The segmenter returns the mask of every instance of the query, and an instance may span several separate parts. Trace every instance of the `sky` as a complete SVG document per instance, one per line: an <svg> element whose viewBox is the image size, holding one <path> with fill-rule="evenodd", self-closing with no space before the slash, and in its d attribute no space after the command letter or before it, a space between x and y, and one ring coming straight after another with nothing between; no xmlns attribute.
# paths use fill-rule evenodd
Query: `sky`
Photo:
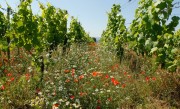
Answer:
<svg viewBox="0 0 180 109"><path fill-rule="evenodd" d="M102 31L106 29L108 19L107 12L110 12L113 4L120 4L121 6L121 11L123 16L126 20L125 26L126 25L128 28L134 17L135 11L138 6L138 4L139 0L131 0L129 3L129 0L38 0L41 2L45 4L48 2L49 2L56 7L59 8L67 10L69 14L69 19L68 26L70 21L71 16L73 16L79 20L84 28L86 32L90 33L90 36L95 37L101 37ZM6 3L5 1L15 10L19 3L19 0L4 0L0 0L0 4L3 8L7 8ZM38 2L35 0L33 0L32 8L34 13L37 14L40 12L39 5L38 7ZM180 16L180 8L176 8L174 9L173 10L172 15ZM180 0L174 0L174 2L180 2ZM180 23L177 28L175 29L179 29L180 27Z"/></svg>

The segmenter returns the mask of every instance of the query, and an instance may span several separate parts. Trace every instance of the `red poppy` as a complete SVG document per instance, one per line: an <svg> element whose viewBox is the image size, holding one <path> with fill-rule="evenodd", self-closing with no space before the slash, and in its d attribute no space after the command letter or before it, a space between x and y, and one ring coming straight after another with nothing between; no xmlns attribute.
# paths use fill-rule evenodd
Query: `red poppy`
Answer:
<svg viewBox="0 0 180 109"><path fill-rule="evenodd" d="M119 81L114 78L111 78L112 83L116 86L117 85L121 83L119 82L117 82Z"/></svg>
<svg viewBox="0 0 180 109"><path fill-rule="evenodd" d="M53 107L59 107L59 104L57 103L53 105L55 106Z"/></svg>
<svg viewBox="0 0 180 109"><path fill-rule="evenodd" d="M131 78L131 75L127 75L128 78Z"/></svg>
<svg viewBox="0 0 180 109"><path fill-rule="evenodd" d="M98 75L98 73L97 72L93 72L92 75L93 77L94 75L94 77Z"/></svg>
<svg viewBox="0 0 180 109"><path fill-rule="evenodd" d="M29 80L30 76L30 74L28 73L25 74L26 80Z"/></svg>
<svg viewBox="0 0 180 109"><path fill-rule="evenodd" d="M92 75L94 77L99 75L101 73L97 72L93 72Z"/></svg>
<svg viewBox="0 0 180 109"><path fill-rule="evenodd" d="M75 71L75 69L72 69L72 77L74 77Z"/></svg>
<svg viewBox="0 0 180 109"><path fill-rule="evenodd" d="M75 73L75 69L72 69L72 73Z"/></svg>
<svg viewBox="0 0 180 109"><path fill-rule="evenodd" d="M143 75L146 73L143 71L140 73Z"/></svg>
<svg viewBox="0 0 180 109"><path fill-rule="evenodd" d="M98 101L96 102L100 104L101 102L101 100L96 100Z"/></svg>
<svg viewBox="0 0 180 109"><path fill-rule="evenodd" d="M5 69L4 68L3 72L6 73L9 71Z"/></svg>
<svg viewBox="0 0 180 109"><path fill-rule="evenodd" d="M3 84L1 87L1 90L5 90L5 86Z"/></svg>
<svg viewBox="0 0 180 109"><path fill-rule="evenodd" d="M105 78L108 79L109 77L109 75L105 75Z"/></svg>
<svg viewBox="0 0 180 109"><path fill-rule="evenodd" d="M83 79L84 77L84 75L80 75L79 78L79 79Z"/></svg>
<svg viewBox="0 0 180 109"><path fill-rule="evenodd" d="M127 72L124 72L124 75L127 75Z"/></svg>
<svg viewBox="0 0 180 109"><path fill-rule="evenodd" d="M23 56L21 55L18 57L23 58Z"/></svg>
<svg viewBox="0 0 180 109"><path fill-rule="evenodd" d="M119 66L120 65L116 64L112 66L111 67L112 72L113 71L117 69Z"/></svg>
<svg viewBox="0 0 180 109"><path fill-rule="evenodd" d="M80 92L79 95L82 96L86 95L88 94L84 92Z"/></svg>
<svg viewBox="0 0 180 109"><path fill-rule="evenodd" d="M38 88L37 87L36 92L37 94L42 90Z"/></svg>
<svg viewBox="0 0 180 109"><path fill-rule="evenodd" d="M126 84L124 84L123 83L122 88L125 88L126 86Z"/></svg>
<svg viewBox="0 0 180 109"><path fill-rule="evenodd" d="M74 82L78 82L78 79L74 79Z"/></svg>
<svg viewBox="0 0 180 109"><path fill-rule="evenodd" d="M112 83L115 79L116 78L111 78Z"/></svg>
<svg viewBox="0 0 180 109"><path fill-rule="evenodd" d="M13 77L9 80L14 81L15 78Z"/></svg>
<svg viewBox="0 0 180 109"><path fill-rule="evenodd" d="M120 81L119 83L116 79L113 83L115 86L119 84L120 84Z"/></svg>
<svg viewBox="0 0 180 109"><path fill-rule="evenodd" d="M66 83L70 82L70 79L66 79L65 82L68 82Z"/></svg>
<svg viewBox="0 0 180 109"><path fill-rule="evenodd" d="M70 99L74 99L76 97L72 95L71 94Z"/></svg>
<svg viewBox="0 0 180 109"><path fill-rule="evenodd" d="M66 70L68 69L64 70L64 73L69 73L70 71L71 70Z"/></svg>
<svg viewBox="0 0 180 109"><path fill-rule="evenodd" d="M120 66L117 64L115 64L114 67L117 68Z"/></svg>
<svg viewBox="0 0 180 109"><path fill-rule="evenodd" d="M7 76L10 77L12 76L12 73L8 73Z"/></svg>
<svg viewBox="0 0 180 109"><path fill-rule="evenodd" d="M108 101L112 101L112 98L110 97L109 96Z"/></svg>
<svg viewBox="0 0 180 109"><path fill-rule="evenodd" d="M101 109L101 107L99 106L97 106L96 109Z"/></svg>
<svg viewBox="0 0 180 109"><path fill-rule="evenodd" d="M151 79L148 77L145 78L147 82Z"/></svg>
<svg viewBox="0 0 180 109"><path fill-rule="evenodd" d="M151 79L155 81L156 79L156 77L152 77Z"/></svg>
<svg viewBox="0 0 180 109"><path fill-rule="evenodd" d="M83 92L80 92L79 95L82 96L83 96Z"/></svg>

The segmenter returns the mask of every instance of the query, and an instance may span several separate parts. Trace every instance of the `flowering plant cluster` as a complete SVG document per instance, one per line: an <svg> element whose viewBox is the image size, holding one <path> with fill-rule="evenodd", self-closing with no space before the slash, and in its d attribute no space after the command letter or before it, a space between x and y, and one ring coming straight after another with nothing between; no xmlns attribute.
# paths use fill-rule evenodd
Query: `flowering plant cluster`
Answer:
<svg viewBox="0 0 180 109"><path fill-rule="evenodd" d="M134 71L129 67L131 62L128 63L129 59L125 57L121 64L119 63L118 59L115 54L111 51L107 51L103 47L96 45L85 46L72 46L68 54L64 56L61 55L61 48L53 52L50 58L46 52L43 54L44 59L45 69L43 73L43 77L41 81L42 73L31 61L32 60L31 55L28 55L28 52L22 53L20 57L15 57L9 61L5 57L1 56L2 60L0 64L0 69L2 72L0 78L0 108L21 108L54 109L60 109L73 108L84 109L84 108L91 109L100 109L135 108L142 108L148 106L151 108L159 104L148 105L155 102L151 99L154 99L161 94L165 94L167 96L173 88L169 86L171 85L176 86L176 83L169 84L166 80L171 81L171 76L167 76L168 72L162 71L163 70L152 71L151 66L149 68L147 63L145 65L146 59L142 66L141 71ZM167 90L167 86L168 86L172 89Z"/></svg>

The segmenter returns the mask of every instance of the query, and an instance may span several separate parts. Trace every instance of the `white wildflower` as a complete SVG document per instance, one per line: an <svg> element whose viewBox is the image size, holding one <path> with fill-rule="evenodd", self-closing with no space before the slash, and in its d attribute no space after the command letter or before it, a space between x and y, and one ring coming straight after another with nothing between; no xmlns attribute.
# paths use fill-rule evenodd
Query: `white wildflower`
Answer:
<svg viewBox="0 0 180 109"><path fill-rule="evenodd" d="M67 107L70 103L68 100L66 103Z"/></svg>
<svg viewBox="0 0 180 109"><path fill-rule="evenodd" d="M111 92L111 90L107 90L107 92Z"/></svg>

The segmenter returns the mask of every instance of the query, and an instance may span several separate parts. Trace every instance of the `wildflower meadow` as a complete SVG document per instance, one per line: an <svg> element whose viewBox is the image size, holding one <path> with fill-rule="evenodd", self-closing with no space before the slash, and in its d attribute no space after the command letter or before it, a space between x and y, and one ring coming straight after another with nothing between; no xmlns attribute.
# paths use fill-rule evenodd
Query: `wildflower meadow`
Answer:
<svg viewBox="0 0 180 109"><path fill-rule="evenodd" d="M111 10L107 12L108 21L107 26L103 32L101 37L98 41L87 32L86 32L78 18L69 15L68 11L56 7L49 3L44 4L39 0L19 0L17 7L14 10L6 1L7 9L0 5L0 109L180 109L180 29L176 28L179 23L180 17L172 15L173 7L179 3L172 2L175 0L139 0L138 7L135 12L135 17L128 29L125 24L125 20L121 13L121 4L113 4ZM32 8L35 1L39 6L39 13L34 13Z"/></svg>

